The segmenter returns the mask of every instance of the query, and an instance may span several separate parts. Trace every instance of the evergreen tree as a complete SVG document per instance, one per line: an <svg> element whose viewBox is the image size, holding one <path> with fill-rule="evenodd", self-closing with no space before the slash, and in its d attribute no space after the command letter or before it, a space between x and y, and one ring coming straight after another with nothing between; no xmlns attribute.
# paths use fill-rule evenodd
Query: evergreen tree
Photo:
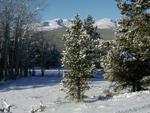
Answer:
<svg viewBox="0 0 150 113"><path fill-rule="evenodd" d="M123 16L123 18L118 21L119 26L116 30L116 46L110 50L106 57L105 56L103 65L104 63L105 78L108 80L112 81L114 86L115 86L115 89L131 88L131 91L139 91L145 89L149 86L150 80L150 28L150 15L147 11L150 7L150 0L117 0L117 4Z"/></svg>
<svg viewBox="0 0 150 113"><path fill-rule="evenodd" d="M97 31L97 27L94 26L94 21L92 17L93 16L88 15L86 19L84 19L83 27L86 32L90 37L90 39L88 43L87 42L88 47L86 51L87 51L88 55L87 54L88 59L92 62L91 63L95 65L95 68L99 68L101 67L100 64L99 56L100 56L102 52L99 48L99 44L102 40L101 36L100 35Z"/></svg>
<svg viewBox="0 0 150 113"><path fill-rule="evenodd" d="M76 15L74 20L74 24L72 27L67 30L67 33L64 38L65 44L65 49L63 53L63 62L64 66L67 71L65 73L64 78L62 82L65 90L67 94L67 97L69 97L74 100L78 101L78 102L83 100L84 94L85 91L89 89L88 83L88 79L90 78L93 67L90 60L88 56L89 53L88 52L89 44L91 43L91 39L89 35L87 35L87 32L83 29L83 25L81 20L80 19L79 15Z"/></svg>

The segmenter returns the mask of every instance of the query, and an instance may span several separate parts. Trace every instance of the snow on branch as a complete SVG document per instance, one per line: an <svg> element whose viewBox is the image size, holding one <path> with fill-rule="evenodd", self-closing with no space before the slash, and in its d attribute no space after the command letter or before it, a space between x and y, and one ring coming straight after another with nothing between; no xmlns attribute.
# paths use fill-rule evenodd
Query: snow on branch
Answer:
<svg viewBox="0 0 150 113"><path fill-rule="evenodd" d="M120 53L120 58L123 59L123 62L129 61L133 61L136 60L135 56L133 55L135 54L133 54L128 51L124 51Z"/></svg>
<svg viewBox="0 0 150 113"><path fill-rule="evenodd" d="M2 108L0 108L0 111L3 113L11 113L11 109L14 105L7 104L9 103L5 100L7 99L2 100L4 99L1 100Z"/></svg>
<svg viewBox="0 0 150 113"><path fill-rule="evenodd" d="M32 106L31 110L28 112L31 113L44 112L44 111L46 107L45 104L44 106L42 101L41 100L39 104L38 107L33 108L35 107Z"/></svg>

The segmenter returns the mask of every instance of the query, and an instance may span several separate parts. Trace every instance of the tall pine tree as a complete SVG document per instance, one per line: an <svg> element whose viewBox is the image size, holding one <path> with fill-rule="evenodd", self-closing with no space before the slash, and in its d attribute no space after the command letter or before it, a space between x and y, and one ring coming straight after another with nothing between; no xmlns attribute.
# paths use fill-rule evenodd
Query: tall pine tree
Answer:
<svg viewBox="0 0 150 113"><path fill-rule="evenodd" d="M112 81L116 89L130 88L132 92L137 91L139 91L145 89L149 86L150 82L150 15L147 11L150 7L150 0L117 0L117 4L120 11L123 16L123 18L119 20L118 25L119 23L119 25L116 30L116 37L115 42L116 40L116 46L110 50L108 55L104 58L104 64L105 78L108 80Z"/></svg>
<svg viewBox="0 0 150 113"><path fill-rule="evenodd" d="M62 82L65 90L67 94L67 96L74 100L78 101L78 102L83 100L84 95L85 91L89 89L88 82L89 79L91 75L91 73L93 69L93 64L91 63L88 51L90 46L89 45L91 42L91 37L88 35L86 30L84 30L82 21L80 19L79 15L76 15L74 21L74 25L70 28L67 31L67 33L64 38L65 44L65 49L63 53L64 57L63 58L63 62L64 66L67 71L65 73L64 78Z"/></svg>
<svg viewBox="0 0 150 113"><path fill-rule="evenodd" d="M101 54L102 52L100 48L99 50L99 45L102 41L102 37L100 35L97 30L97 27L94 26L94 21L92 16L88 15L86 19L84 19L83 28L90 37L90 39L88 43L86 44L88 45L87 50L86 50L88 54L87 55L88 59L92 62L91 63L95 65L95 68L101 68L100 63L99 57L103 54Z"/></svg>

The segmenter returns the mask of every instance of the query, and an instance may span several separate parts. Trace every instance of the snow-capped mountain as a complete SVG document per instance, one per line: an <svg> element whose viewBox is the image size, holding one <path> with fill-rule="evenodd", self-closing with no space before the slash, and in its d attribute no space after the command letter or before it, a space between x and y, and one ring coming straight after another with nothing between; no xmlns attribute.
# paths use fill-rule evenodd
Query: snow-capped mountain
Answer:
<svg viewBox="0 0 150 113"><path fill-rule="evenodd" d="M62 28L70 27L73 23L71 19L70 20L68 19L63 19L58 18L54 19L41 22L39 26L39 23L37 27L38 27L38 30L43 31L47 31L55 29Z"/></svg>
<svg viewBox="0 0 150 113"><path fill-rule="evenodd" d="M65 27L63 21L64 20L57 18L59 19L56 19L45 21L41 23L41 30L45 30L43 31L47 30L51 30L60 28Z"/></svg>
<svg viewBox="0 0 150 113"><path fill-rule="evenodd" d="M68 20L70 19L63 19L58 18L54 19L42 22L40 25L39 27L38 25L39 30L46 31L47 31L60 28L65 28L69 27L73 25L73 20L72 19ZM98 27L100 29L113 29L117 26L116 25L115 21L112 20L108 18L103 18L105 19L101 19L97 21L96 21L94 25Z"/></svg>
<svg viewBox="0 0 150 113"><path fill-rule="evenodd" d="M101 19L97 21L96 21L94 25L98 27L100 29L114 29L116 26L116 22L108 18L104 18L102 19Z"/></svg>
<svg viewBox="0 0 150 113"><path fill-rule="evenodd" d="M73 24L73 20L69 19L71 20L67 19L65 19L64 18L63 23L65 26L66 27L71 27Z"/></svg>

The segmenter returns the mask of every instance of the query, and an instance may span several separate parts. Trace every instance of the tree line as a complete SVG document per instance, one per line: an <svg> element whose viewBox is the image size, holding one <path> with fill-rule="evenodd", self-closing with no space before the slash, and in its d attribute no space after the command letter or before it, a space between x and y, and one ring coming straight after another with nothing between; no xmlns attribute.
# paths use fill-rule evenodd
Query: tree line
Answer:
<svg viewBox="0 0 150 113"><path fill-rule="evenodd" d="M19 77L25 77L29 75L29 74L35 74L30 71L34 69L34 67L38 66L42 68L42 77L44 74L44 69L50 67L56 67L60 66L60 62L58 59L61 57L60 53L55 46L51 47L43 36L42 32L38 33L35 25L39 20L39 6L35 4L36 2L37 1L29 0L1 0L0 3L0 55L0 80L3 80L16 79Z"/></svg>

